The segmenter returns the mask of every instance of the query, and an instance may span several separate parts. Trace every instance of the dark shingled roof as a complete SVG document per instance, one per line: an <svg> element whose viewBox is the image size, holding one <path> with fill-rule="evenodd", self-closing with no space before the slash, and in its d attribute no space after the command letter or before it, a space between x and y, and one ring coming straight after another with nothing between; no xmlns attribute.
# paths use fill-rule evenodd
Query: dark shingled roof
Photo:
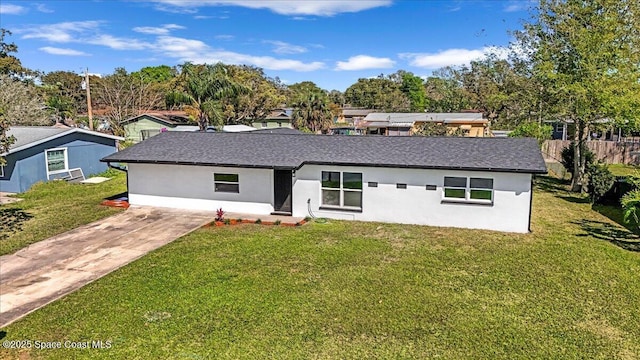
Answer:
<svg viewBox="0 0 640 360"><path fill-rule="evenodd" d="M268 134L245 133L203 133L165 132L102 159L103 162L181 164L268 168L299 168L305 164L320 164L437 169L453 169L532 173L547 173L546 167L536 140L529 138L477 138L455 137L418 137L344 136Z"/></svg>

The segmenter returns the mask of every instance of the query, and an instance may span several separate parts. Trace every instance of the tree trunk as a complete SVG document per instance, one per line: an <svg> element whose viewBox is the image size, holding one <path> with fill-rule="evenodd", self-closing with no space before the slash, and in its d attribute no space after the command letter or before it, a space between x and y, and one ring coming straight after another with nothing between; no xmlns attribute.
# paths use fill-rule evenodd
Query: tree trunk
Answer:
<svg viewBox="0 0 640 360"><path fill-rule="evenodd" d="M574 153L573 160L573 173L571 185L571 191L576 192L581 191L582 185L581 186L582 178L580 171L580 159L582 154L581 147L581 143L580 128L576 122L574 122L575 125L574 130L573 153Z"/></svg>
<svg viewBox="0 0 640 360"><path fill-rule="evenodd" d="M587 183L585 178L586 168L586 155L585 157L586 142L585 135L588 130L588 125L581 120L574 120L575 127L574 132L574 140L573 144L574 148L573 169L573 175L571 185L571 191L576 192L585 192L587 188Z"/></svg>

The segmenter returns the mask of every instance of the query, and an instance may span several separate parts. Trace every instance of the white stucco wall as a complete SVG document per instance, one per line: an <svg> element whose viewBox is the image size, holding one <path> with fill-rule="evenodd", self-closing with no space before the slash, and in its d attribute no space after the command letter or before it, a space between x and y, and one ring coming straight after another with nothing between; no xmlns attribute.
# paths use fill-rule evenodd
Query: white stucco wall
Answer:
<svg viewBox="0 0 640 360"><path fill-rule="evenodd" d="M204 210L215 210L222 207L223 211L256 214L270 214L273 210L273 171L269 169L257 169L179 165L137 164L128 164L128 181L129 201L131 205L140 205ZM239 193L214 192L214 173L230 173L239 175Z"/></svg>
<svg viewBox="0 0 640 360"><path fill-rule="evenodd" d="M400 169L383 168L306 165L296 172L293 189L293 216L309 216L307 202L309 198L313 214L318 217L413 224L484 229L512 232L528 232L530 205L530 190L531 174L526 174L444 170ZM354 212L338 210L320 210L321 194L321 171L344 171L362 173L363 179L363 189L362 212ZM443 202L444 176L455 176L493 178L494 196L492 205ZM396 189L396 183L407 183L407 189ZM426 190L426 184L438 186L436 190ZM368 182L377 182L379 187L368 187Z"/></svg>

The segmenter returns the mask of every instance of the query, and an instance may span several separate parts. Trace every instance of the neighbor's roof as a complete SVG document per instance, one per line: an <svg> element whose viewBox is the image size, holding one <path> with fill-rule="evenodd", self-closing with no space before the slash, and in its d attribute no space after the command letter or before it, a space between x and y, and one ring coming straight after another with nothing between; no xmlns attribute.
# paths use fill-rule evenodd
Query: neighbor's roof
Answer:
<svg viewBox="0 0 640 360"><path fill-rule="evenodd" d="M342 113L344 117L351 116L353 117L358 116L365 116L376 111L376 110L372 109L352 108L343 108Z"/></svg>
<svg viewBox="0 0 640 360"><path fill-rule="evenodd" d="M36 126L12 126L9 130L7 134L9 136L13 135L17 140L11 145L10 150L2 155L13 153L41 144L54 139L74 133L79 133L103 137L115 140L124 140L124 138L98 132L86 130L78 128L41 127Z"/></svg>
<svg viewBox="0 0 640 360"><path fill-rule="evenodd" d="M145 113L130 118L123 121L121 124L126 124L137 121L143 118L150 118L162 123L169 125L184 125L190 123L188 116L184 113Z"/></svg>
<svg viewBox="0 0 640 360"><path fill-rule="evenodd" d="M232 133L239 132L245 132L254 131L257 129L254 127L249 126L245 125L239 124L237 125L224 125L222 129L223 132L234 132Z"/></svg>
<svg viewBox="0 0 640 360"><path fill-rule="evenodd" d="M277 127L273 128L260 128L253 131L250 133L257 134L280 134L301 135L306 133L304 133L300 131L299 130L287 127Z"/></svg>
<svg viewBox="0 0 640 360"><path fill-rule="evenodd" d="M406 123L423 122L441 122L445 123L468 122L486 123L488 121L483 118L482 113L369 113L364 119L364 121L373 122Z"/></svg>
<svg viewBox="0 0 640 360"><path fill-rule="evenodd" d="M341 136L264 134L252 133L197 133L165 132L102 159L105 162L175 164L265 168L299 168L305 164L321 164L411 168L477 170L531 173L546 173L546 167L536 140L528 138L414 137Z"/></svg>

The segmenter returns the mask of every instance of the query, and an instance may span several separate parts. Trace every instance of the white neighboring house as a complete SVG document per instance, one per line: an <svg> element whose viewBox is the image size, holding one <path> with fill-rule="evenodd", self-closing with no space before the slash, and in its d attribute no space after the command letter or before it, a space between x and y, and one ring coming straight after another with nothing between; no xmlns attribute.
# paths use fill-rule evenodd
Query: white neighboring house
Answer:
<svg viewBox="0 0 640 360"><path fill-rule="evenodd" d="M106 157L102 161L128 164L128 188L130 204L192 209L214 210L221 207L226 211L253 214L311 215L328 218L482 229L524 233L529 231L532 199L532 174L546 174L546 167L535 139L507 138L417 137L351 137L250 133L194 133L166 132Z"/></svg>

